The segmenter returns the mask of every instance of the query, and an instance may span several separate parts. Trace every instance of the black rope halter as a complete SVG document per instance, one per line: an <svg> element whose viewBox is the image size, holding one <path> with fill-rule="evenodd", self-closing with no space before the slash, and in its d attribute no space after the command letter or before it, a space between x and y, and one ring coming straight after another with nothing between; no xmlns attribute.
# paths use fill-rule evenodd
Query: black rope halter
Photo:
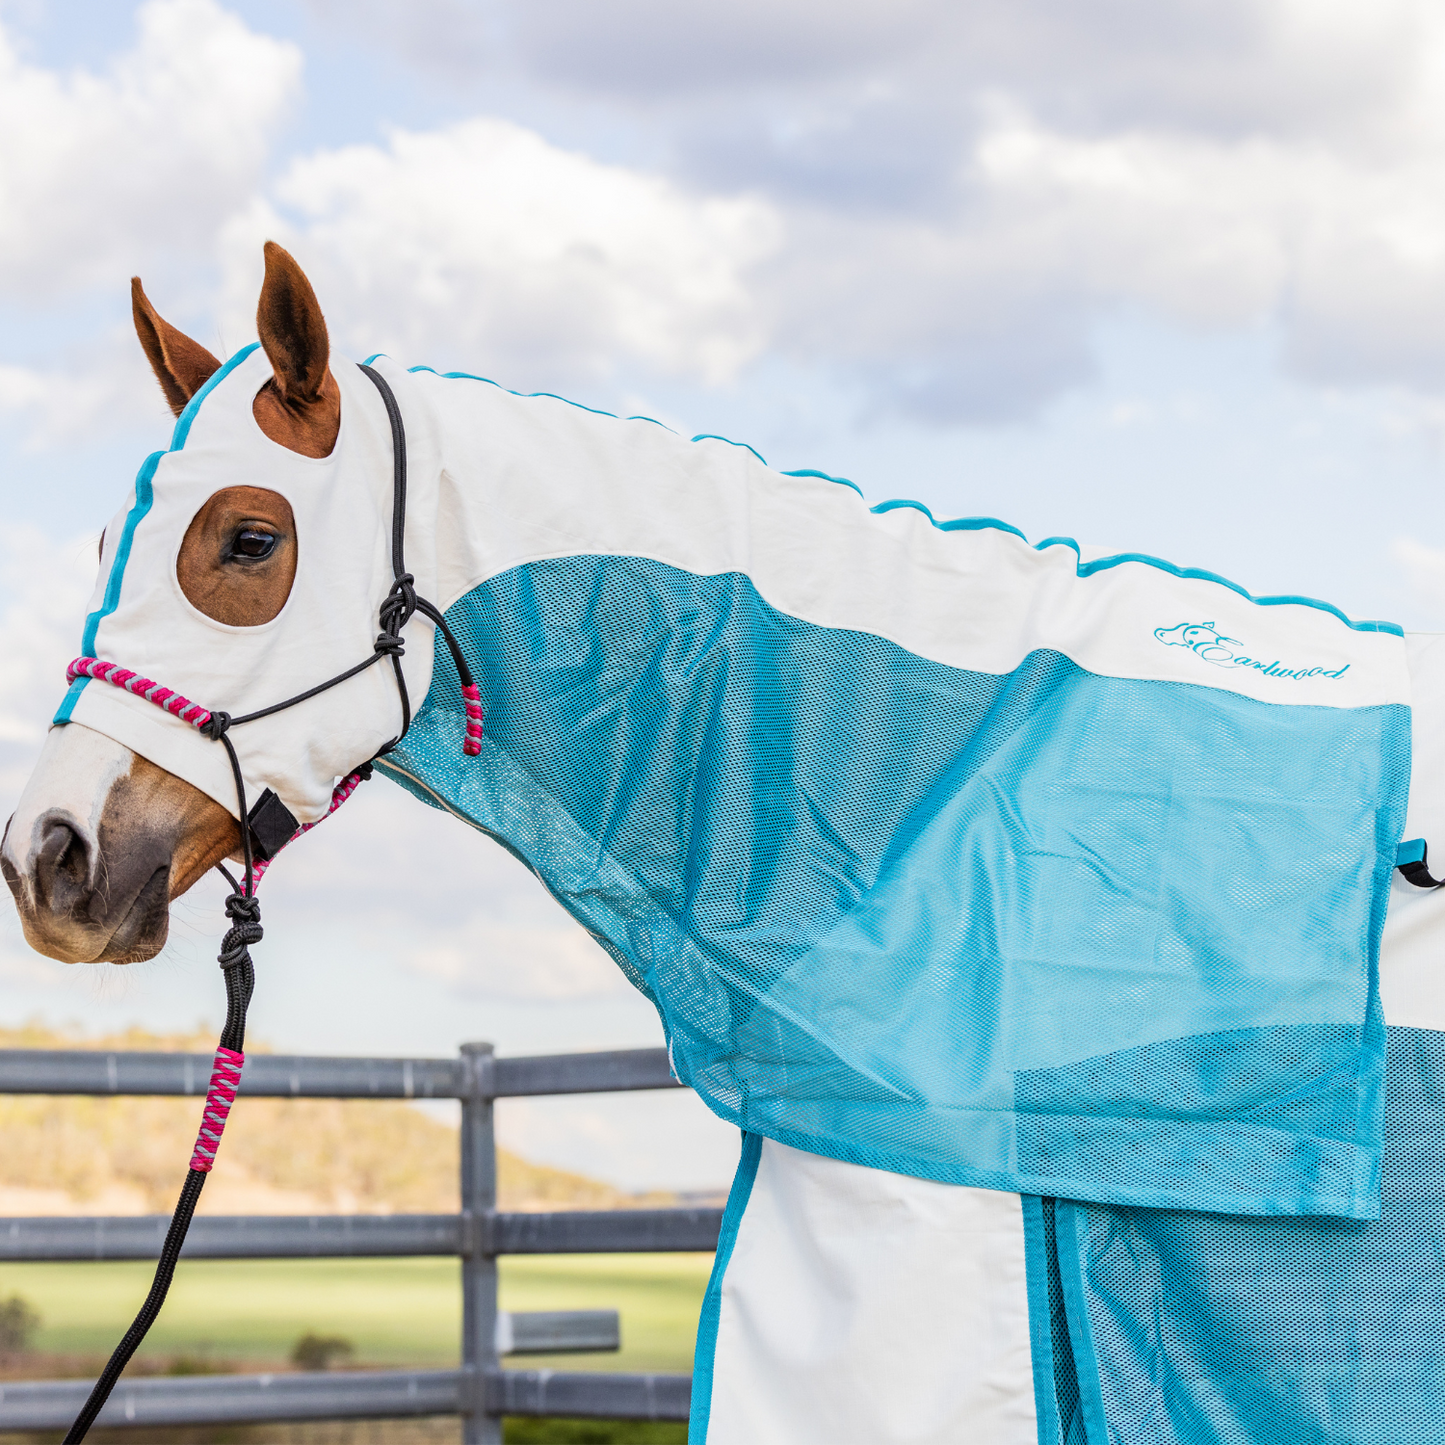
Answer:
<svg viewBox="0 0 1445 1445"><path fill-rule="evenodd" d="M380 629L369 657L326 681L282 701L237 717L216 710L195 723L203 734L225 747L233 777L240 823L243 872L239 881L222 865L217 865L231 888L224 910L230 922L218 960L225 980L227 1007L202 1123L190 1167L164 1241L151 1288L137 1316L114 1351L67 1435L64 1445L82 1442L165 1301L182 1247L240 1080L247 1010L254 987L254 969L248 948L264 937L255 889L266 864L285 843L305 829L269 788L249 811L242 768L228 733L232 728L276 714L333 688L387 658L391 663L402 706L402 730L338 787L332 806L371 774L371 761L394 750L412 724L411 704L401 663L404 650L401 631L417 611L431 619L445 639L457 669L469 717L464 752L479 753L481 716L478 690L458 643L438 607L416 594L414 577L406 571L404 554L407 474L405 431L400 409L388 382L367 364L361 370L377 386L389 418L393 454L392 585L379 610ZM187 701L111 664L88 658L71 663L70 676L86 675L137 691L181 717L175 704ZM159 690L171 703L152 695Z"/></svg>

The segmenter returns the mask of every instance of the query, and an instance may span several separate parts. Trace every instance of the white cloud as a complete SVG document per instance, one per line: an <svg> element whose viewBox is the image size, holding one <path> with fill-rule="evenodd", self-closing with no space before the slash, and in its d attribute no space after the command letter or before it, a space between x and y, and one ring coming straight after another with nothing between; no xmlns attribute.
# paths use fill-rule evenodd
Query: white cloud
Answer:
<svg viewBox="0 0 1445 1445"><path fill-rule="evenodd" d="M25 445L30 451L62 447L104 428L123 425L148 416L160 419L167 415L159 389L140 355L132 329L127 325L123 334L111 335L66 358L65 365L30 366L0 364L0 414L14 415L20 422Z"/></svg>
<svg viewBox="0 0 1445 1445"><path fill-rule="evenodd" d="M381 777L361 788L336 817L290 847L265 882L266 909L273 920L288 911L308 919L324 918L368 949L383 951L411 973L444 984L457 998L543 1001L628 996L634 992L616 964L558 904L529 870L487 837L422 803ZM360 882L384 872L386 887L369 889Z"/></svg>
<svg viewBox="0 0 1445 1445"><path fill-rule="evenodd" d="M640 0L601 11L567 1L477 28L447 64L497 65L510 33L514 61L548 85L648 120L672 160L646 168L606 162L502 117L483 115L370 143L312 148L267 180L272 135L300 74L295 47L253 32L212 0L149 0L136 45L101 74L44 71L0 50L0 122L26 141L0 152L0 255L17 287L74 287L166 254L188 275L221 261L220 330L229 345L251 334L264 237L289 243L312 275L340 347L482 372L527 389L680 378L718 385L769 353L856 381L868 399L936 422L1026 416L1093 373L1093 339L1104 317L1140 310L1198 330L1277 324L1295 373L1327 384L1438 387L1445 379L1445 109L1445 14L1420 0L1383 0L1379 6L1252 0L1170 7L1111 0L1085 15L1062 0L838 7L825 45L808 44L816 15L798 0L682 11ZM113 419L127 402L99 378L80 378L62 409L53 365L0 371L0 405L28 410L37 442ZM371 4L360 28L419 56L428 29ZM163 311L195 289L156 273Z"/></svg>
<svg viewBox="0 0 1445 1445"><path fill-rule="evenodd" d="M272 235L292 246L313 280L338 340L356 350L388 349L416 361L448 356L471 367L504 369L509 377L600 377L630 365L657 374L725 381L762 349L766 336L746 274L781 238L772 208L744 197L693 196L662 178L555 147L532 132L502 119L478 118L431 132L394 132L387 146L359 145L318 151L294 163L274 189L280 213L264 200L227 227L228 301L237 326L255 308L261 238Z"/></svg>
<svg viewBox="0 0 1445 1445"><path fill-rule="evenodd" d="M1435 630L1445 631L1445 548L1432 547L1411 537L1401 537L1395 540L1392 550L1395 560L1402 570L1410 588L1433 615L1428 625Z"/></svg>
<svg viewBox="0 0 1445 1445"><path fill-rule="evenodd" d="M11 525L0 531L0 632L5 638L5 666L0 671L0 743L18 746L25 753L24 766L39 748L53 712L65 690L64 667L76 654L83 608L94 584L97 566L97 537L93 535L55 544L37 528Z"/></svg>
<svg viewBox="0 0 1445 1445"><path fill-rule="evenodd" d="M520 926L501 922L478 910L462 928L435 932L424 945L406 947L400 956L407 967L468 993L507 998L558 999L625 993L631 989L615 962L579 926L564 917L554 905L555 917L548 925Z"/></svg>
<svg viewBox="0 0 1445 1445"><path fill-rule="evenodd" d="M294 46L255 33L212 0L151 0L137 11L138 40L100 75L79 69L67 74L24 63L4 31L0 31L0 284L27 303L90 283L122 284L131 271L163 254L186 265L212 246L217 226L256 188L267 164L271 134L299 80L301 58Z"/></svg>

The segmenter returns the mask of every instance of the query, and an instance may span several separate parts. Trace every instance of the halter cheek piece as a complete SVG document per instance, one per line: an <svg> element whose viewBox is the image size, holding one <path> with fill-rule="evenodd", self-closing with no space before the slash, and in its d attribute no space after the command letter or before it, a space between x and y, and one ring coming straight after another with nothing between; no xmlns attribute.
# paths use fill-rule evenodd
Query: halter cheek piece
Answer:
<svg viewBox="0 0 1445 1445"><path fill-rule="evenodd" d="M479 691L458 644L437 606L416 595L413 576L405 571L406 447L402 415L390 386L378 372L363 364L360 368L378 388L388 414L393 450L392 586L379 611L380 629L371 655L357 665L293 697L239 717L206 708L133 671L93 657L76 658L67 669L67 682L83 677L110 684L151 702L225 747L236 789L244 868L240 883L222 864L217 866L232 888L224 907L231 926L223 938L219 960L227 991L227 1011L189 1171L163 1245L152 1287L139 1313L111 1357L65 1439L65 1445L81 1442L163 1305L206 1175L211 1169L241 1078L246 1012L255 982L249 946L263 938L256 888L278 851L336 810L372 772L371 762L396 748L409 729L413 715L400 659L405 651L400 632L417 611L430 618L444 637L459 674L467 721L462 751L469 757L480 754L483 717ZM228 730L282 711L323 693L385 659L391 662L401 701L403 718L400 733L336 785L324 818L302 826L271 789L266 789L248 812L244 779Z"/></svg>

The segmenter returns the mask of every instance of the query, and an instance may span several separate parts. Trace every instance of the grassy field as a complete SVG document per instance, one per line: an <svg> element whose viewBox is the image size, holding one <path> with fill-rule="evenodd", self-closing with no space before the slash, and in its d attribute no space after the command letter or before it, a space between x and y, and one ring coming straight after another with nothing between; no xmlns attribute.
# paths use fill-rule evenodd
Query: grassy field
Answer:
<svg viewBox="0 0 1445 1445"><path fill-rule="evenodd" d="M141 1350L152 1358L201 1355L251 1368L283 1361L297 1337L307 1331L350 1338L360 1365L446 1366L458 1360L460 1320L459 1263L451 1260L196 1261L181 1265L164 1311ZM615 1308L621 1312L623 1349L618 1354L519 1359L513 1363L567 1368L690 1371L693 1336L711 1261L711 1255L599 1255L508 1258L501 1264L501 1306L511 1310ZM18 1292L40 1312L43 1323L33 1348L50 1355L106 1355L123 1331L150 1285L151 1265L130 1263L7 1264L0 1267L0 1300Z"/></svg>

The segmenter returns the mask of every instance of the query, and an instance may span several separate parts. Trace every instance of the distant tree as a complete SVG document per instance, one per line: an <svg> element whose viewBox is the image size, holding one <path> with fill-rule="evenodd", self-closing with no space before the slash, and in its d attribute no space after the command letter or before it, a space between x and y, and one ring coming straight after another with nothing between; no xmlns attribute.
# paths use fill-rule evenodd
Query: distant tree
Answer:
<svg viewBox="0 0 1445 1445"><path fill-rule="evenodd" d="M0 1304L0 1352L19 1352L28 1349L32 1339L42 1322L38 1311L24 1298L17 1294Z"/></svg>
<svg viewBox="0 0 1445 1445"><path fill-rule="evenodd" d="M290 1357L292 1363L302 1370L313 1371L326 1370L337 1364L349 1361L355 1354L354 1344L342 1336L324 1336L308 1331L298 1339L292 1349Z"/></svg>

